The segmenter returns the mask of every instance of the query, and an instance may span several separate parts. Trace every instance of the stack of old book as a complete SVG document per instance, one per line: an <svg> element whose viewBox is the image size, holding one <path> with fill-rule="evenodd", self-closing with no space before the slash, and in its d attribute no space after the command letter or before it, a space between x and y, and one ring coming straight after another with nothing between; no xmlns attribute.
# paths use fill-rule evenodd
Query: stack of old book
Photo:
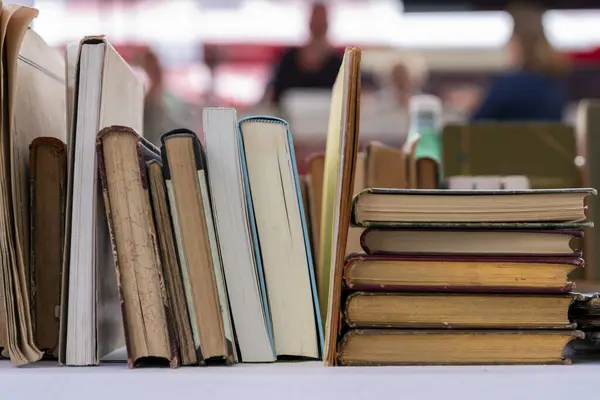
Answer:
<svg viewBox="0 0 600 400"><path fill-rule="evenodd" d="M526 190L519 191L366 189L354 198L352 216L354 225L367 228L362 236L362 246L366 254L354 255L347 258L343 276L347 292L343 309L344 321L337 361L343 365L436 364L531 364L564 363L567 343L583 335L569 319L568 310L575 297L571 293L575 284L568 279L569 273L583 265L582 253L572 248L576 239L583 235L582 229L593 224L586 221L584 197L597 193L592 189Z"/></svg>

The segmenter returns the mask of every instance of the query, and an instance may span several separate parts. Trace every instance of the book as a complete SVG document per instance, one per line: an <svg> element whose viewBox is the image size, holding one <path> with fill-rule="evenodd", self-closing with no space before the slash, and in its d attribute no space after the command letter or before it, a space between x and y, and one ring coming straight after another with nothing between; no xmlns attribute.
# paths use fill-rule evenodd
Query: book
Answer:
<svg viewBox="0 0 600 400"><path fill-rule="evenodd" d="M186 300L181 269L178 257L166 188L163 176L162 161L155 159L151 159L147 161L149 188L151 196L152 212L155 220L159 251L162 260L163 272L170 312L172 318L174 331L177 338L181 366L193 365L198 363Z"/></svg>
<svg viewBox="0 0 600 400"><path fill-rule="evenodd" d="M408 174L407 170L408 164L408 155L401 149L397 149L379 142L370 142L367 148L366 157L366 179L365 188L408 188Z"/></svg>
<svg viewBox="0 0 600 400"><path fill-rule="evenodd" d="M254 214L254 221L260 248L277 357L286 356L320 358L321 351L322 333L311 250L294 154L292 136L286 121L271 117L248 117L239 121L239 128L243 149L242 166L248 185L248 195L252 200L252 208L249 212Z"/></svg>
<svg viewBox="0 0 600 400"><path fill-rule="evenodd" d="M323 196L323 185L325 158L324 154L314 154L307 160L308 168L308 193L310 213L311 218L310 220L313 248L313 253L315 268L317 272L317 276L320 276L320 260L319 253L320 249L321 211Z"/></svg>
<svg viewBox="0 0 600 400"><path fill-rule="evenodd" d="M536 230L519 229L515 227L503 229L464 229L448 227L444 229L429 229L422 227L395 229L366 229L361 237L361 246L367 254L445 254L449 255L458 254L501 255L542 255L581 256L581 251L571 247L576 238L580 238L584 236L583 230L568 230L560 229L560 225L555 225L558 229Z"/></svg>
<svg viewBox="0 0 600 400"><path fill-rule="evenodd" d="M355 169L353 189L353 195L360 193L360 191L364 190L366 186L366 162L367 158L365 153L359 152L357 155ZM361 251L360 238L365 228L350 226L346 243L346 255Z"/></svg>
<svg viewBox="0 0 600 400"><path fill-rule="evenodd" d="M162 146L163 172L171 206L174 229L195 346L199 363L233 363L235 359L235 344L220 254L212 214L211 199L206 177L206 156L199 140L195 133L186 129L177 129L164 134L161 138Z"/></svg>
<svg viewBox="0 0 600 400"><path fill-rule="evenodd" d="M469 365L486 364L567 364L571 362L564 349L571 340L584 338L584 334L579 331L563 330L474 330L470 331L456 330L392 330L358 329L347 332L341 341L338 360L341 365L366 366L401 365L452 365L465 364Z"/></svg>
<svg viewBox="0 0 600 400"><path fill-rule="evenodd" d="M471 124L450 124L443 127L442 142L443 176L446 178L459 175L468 176L498 176L523 175L528 178L533 189L545 189L576 188L581 186L581 175L578 167L574 161L577 155L577 141L573 127L562 123L530 122L479 122Z"/></svg>
<svg viewBox="0 0 600 400"><path fill-rule="evenodd" d="M101 130L97 137L98 168L112 248L114 254L116 275L122 311L129 367L133 368L147 361L160 362L176 367L179 363L175 353L176 344L175 339L170 331L169 310L164 284L148 188L148 177L146 161L160 158L158 150L129 127L111 126Z"/></svg>
<svg viewBox="0 0 600 400"><path fill-rule="evenodd" d="M67 114L72 116L67 139L68 151L68 163L67 200L65 216L65 242L63 259L61 307L61 331L59 345L59 363L70 365L96 365L102 360L126 360L125 341L113 255L104 206L97 173L96 136L103 128L115 125L128 127L142 133L144 96L143 86L132 69L103 36L84 37L79 43L76 63L72 58L72 52L67 53L69 65L76 68L75 74L67 72L67 77L75 76L75 82L68 80L68 84L73 84L73 99L67 99L74 109Z"/></svg>
<svg viewBox="0 0 600 400"><path fill-rule="evenodd" d="M31 305L33 312L35 342L38 348L55 357L57 357L59 332L59 319L62 258L62 250L64 243L64 216L67 167L66 146L61 140L53 137L37 137L30 145L29 170L30 186L30 226L31 294Z"/></svg>
<svg viewBox="0 0 600 400"><path fill-rule="evenodd" d="M597 194L595 189L574 188L570 189L506 190L434 190L366 189L354 198L352 208L353 223L363 227L386 226L400 226L396 223L425 222L430 223L453 222L470 223L468 222L493 223L520 222L577 222L586 220L584 200L586 196Z"/></svg>
<svg viewBox="0 0 600 400"><path fill-rule="evenodd" d="M580 166L581 186L600 187L600 165L598 165L600 158L598 151L600 148L597 142L600 137L600 101L594 100L582 100L579 105L577 112L576 129L578 149L577 160ZM587 229L583 246L584 246L587 265L585 272L586 279L591 280L596 280L600 279L600 250L600 235L592 229ZM598 219L600 212L600 198L595 196L587 198L587 214L589 219L593 221Z"/></svg>
<svg viewBox="0 0 600 400"><path fill-rule="evenodd" d="M326 325L325 356L326 365L335 365L341 301L342 272L350 223L352 194L358 149L358 138L360 103L360 66L361 50L357 48L347 48L332 92L329 126L327 137L324 173L323 196L321 211L319 265L317 280L321 314Z"/></svg>
<svg viewBox="0 0 600 400"><path fill-rule="evenodd" d="M493 294L435 293L419 292L415 293L373 292L356 292L347 297L344 315L349 328L405 328L414 329L418 328L469 329L573 329L576 325L569 320L569 307L574 301L574 295L545 295Z"/></svg>
<svg viewBox="0 0 600 400"><path fill-rule="evenodd" d="M576 257L505 256L501 255L485 256L463 255L397 254L399 255L352 255L347 258L343 273L344 282L349 289L371 291L431 291L509 293L565 293L575 289L575 284L567 279L570 272L584 266L584 259Z"/></svg>
<svg viewBox="0 0 600 400"><path fill-rule="evenodd" d="M36 137L49 136L64 140L65 130L65 111L63 61L58 52L47 44L36 32L28 27L39 12L33 8L10 4L2 6L2 18L0 22L0 51L3 57L0 62L2 94L1 99L3 106L0 118L0 224L7 229L5 239L0 245L0 289L4 311L0 311L0 324L6 325L3 354L9 356L14 364L21 365L37 361L43 356L35 344L31 302L30 224L29 195L29 146Z"/></svg>
<svg viewBox="0 0 600 400"><path fill-rule="evenodd" d="M204 108L203 113L203 120L211 193L216 231L221 251L223 265L234 325L242 362L271 362L276 360L275 347L258 240L252 220L255 216L250 212L252 200L246 189L248 184L243 169L242 154L242 146L235 109L217 108Z"/></svg>
<svg viewBox="0 0 600 400"><path fill-rule="evenodd" d="M310 217L309 223L313 247L313 257L318 277L326 272L318 272L321 270L319 252L321 221L321 209L323 198L323 183L324 163L325 159L324 154L316 154L311 156L308 162L309 174L307 179ZM353 189L353 194L357 194L367 186L368 176L367 178L368 171L367 167L368 157L366 153L359 152L357 155ZM359 227L351 227L349 229L346 248L346 254L350 254L355 252L360 251L360 239L363 229Z"/></svg>

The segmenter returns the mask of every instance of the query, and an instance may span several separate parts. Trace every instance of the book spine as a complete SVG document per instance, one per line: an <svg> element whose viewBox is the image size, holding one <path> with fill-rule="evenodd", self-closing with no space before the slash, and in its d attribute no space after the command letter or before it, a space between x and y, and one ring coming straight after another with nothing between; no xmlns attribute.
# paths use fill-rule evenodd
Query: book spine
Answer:
<svg viewBox="0 0 600 400"><path fill-rule="evenodd" d="M96 148L97 154L97 163L99 176L104 204L107 223L110 238L110 242L113 255L115 273L122 313L124 328L124 334L127 353L127 363L129 368L134 368L134 361L131 355L131 339L128 334L127 323L127 318L120 271L119 264L119 260L117 254L116 240L114 232L114 226L108 192L108 187L104 157L104 151L102 139L103 135L107 133L110 128L107 128L98 135Z"/></svg>
<svg viewBox="0 0 600 400"><path fill-rule="evenodd" d="M183 248L180 225L179 226L177 210L175 204L175 197L171 180L166 180L165 176L165 182L167 189L173 225L173 228L178 255L180 262L186 300L188 307L188 311L191 323L192 333L199 363L205 363L200 350L201 348L200 337L198 329L198 322L193 304L193 298L189 275L185 255L183 252Z"/></svg>

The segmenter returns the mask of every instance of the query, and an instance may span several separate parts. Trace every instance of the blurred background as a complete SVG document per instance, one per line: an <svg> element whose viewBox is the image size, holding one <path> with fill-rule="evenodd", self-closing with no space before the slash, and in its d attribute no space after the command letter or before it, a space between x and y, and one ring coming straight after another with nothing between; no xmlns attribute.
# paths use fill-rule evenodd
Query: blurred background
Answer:
<svg viewBox="0 0 600 400"><path fill-rule="evenodd" d="M360 46L364 50L362 62L361 142L377 140L396 146L402 145L408 131L407 105L411 95L421 93L437 95L443 102L444 122L464 122L474 119L515 120L559 120L573 124L575 106L579 100L600 97L600 0L541 1L535 4L492 0L332 0L319 2L304 0L23 0L16 3L32 5L41 11L33 26L47 42L58 47L87 35L105 34L147 83L145 135L152 137L174 126L185 126L201 133L201 109L205 106L229 106L237 108L239 116L267 113L284 117L290 122L294 136L300 172L304 169L305 155L323 150L329 110L329 93L345 46ZM515 102L506 96L516 96L524 105L537 104L537 114L507 109L497 102Z"/></svg>

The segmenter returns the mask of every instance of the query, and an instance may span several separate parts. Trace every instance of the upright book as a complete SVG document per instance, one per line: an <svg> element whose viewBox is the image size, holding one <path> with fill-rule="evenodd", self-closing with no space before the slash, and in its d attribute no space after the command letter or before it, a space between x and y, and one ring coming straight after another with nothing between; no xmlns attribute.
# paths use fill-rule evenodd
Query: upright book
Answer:
<svg viewBox="0 0 600 400"><path fill-rule="evenodd" d="M39 349L57 357L59 330L60 280L62 261L62 248L64 244L64 213L67 167L66 144L60 140L52 137L39 137L32 142L30 148L30 166L29 170L30 184L30 232L31 288L31 295L36 343Z"/></svg>
<svg viewBox="0 0 600 400"><path fill-rule="evenodd" d="M101 359L126 360L124 332L109 232L97 174L96 136L103 128L114 125L129 127L137 132L142 132L144 95L143 85L137 78L134 72L107 40L101 37L85 37L80 43L76 62L70 65L77 69L74 73L67 72L68 77L76 77L72 91L73 99L69 101L73 108L68 114L72 117L68 139L69 156L64 257L62 277L61 326L59 361L68 365L96 365Z"/></svg>
<svg viewBox="0 0 600 400"><path fill-rule="evenodd" d="M150 360L155 361L161 360L173 367L177 366L175 337L171 331L170 311L167 302L148 187L147 160L160 159L159 151L130 128L118 126L112 126L103 129L97 136L98 167L110 236L112 249L115 259L115 269L121 304L129 364L130 368Z"/></svg>
<svg viewBox="0 0 600 400"><path fill-rule="evenodd" d="M203 363L233 363L235 359L235 344L221 260L221 256L214 227L210 194L206 176L206 157L200 141L194 132L184 129L178 129L161 136L164 175L171 205L174 228L194 340L199 361Z"/></svg>
<svg viewBox="0 0 600 400"><path fill-rule="evenodd" d="M205 108L203 112L204 133L206 142L210 184L216 231L221 249L223 265L235 328L242 362L273 362L276 358L275 348L258 241L250 227L254 215L248 211L252 200L245 190L246 184L242 170L242 145L238 129L238 122L235 109L215 108Z"/></svg>
<svg viewBox="0 0 600 400"><path fill-rule="evenodd" d="M247 184L247 196L252 199L250 213L254 214L252 229L256 229L265 276L268 301L273 326L276 354L280 357L285 356L319 358L321 353L322 331L311 251L290 130L286 121L271 117L250 117L242 119L239 123L241 139L243 144L242 168Z"/></svg>
<svg viewBox="0 0 600 400"><path fill-rule="evenodd" d="M353 199L352 216L354 224L366 227L398 227L417 222L425 222L429 224L457 223L464 224L480 224L492 227L514 222L538 224L559 222L574 223L586 220L584 198L591 194L595 195L597 190L587 188L520 190L436 190L384 189L370 188L363 191Z"/></svg>
<svg viewBox="0 0 600 400"><path fill-rule="evenodd" d="M325 158L323 199L321 211L320 262L317 280L321 314L326 323L325 361L328 366L336 363L336 355L341 302L342 274L349 228L353 186L358 147L359 112L360 106L360 66L361 50L357 48L348 48L345 52L342 64L333 88Z"/></svg>
<svg viewBox="0 0 600 400"><path fill-rule="evenodd" d="M59 53L51 47L28 26L38 13L36 9L11 4L2 6L0 22L0 50L2 57L0 62L2 94L2 109L0 119L0 223L6 230L5 240L0 243L0 303L0 324L6 326L4 335L0 335L0 347L4 347L4 354L10 356L13 363L20 365L39 360L42 355L35 342L30 300L31 284L29 205L29 146L36 137L49 136L64 140L65 132L65 109L63 63Z"/></svg>
<svg viewBox="0 0 600 400"><path fill-rule="evenodd" d="M163 170L162 161L155 159L147 160L149 187L152 203L152 211L155 219L157 236L164 274L167 296L170 306L174 329L178 344L181 365L192 365L198 363L191 327L188 308L185 296L185 291L175 239L166 187L163 176Z"/></svg>

